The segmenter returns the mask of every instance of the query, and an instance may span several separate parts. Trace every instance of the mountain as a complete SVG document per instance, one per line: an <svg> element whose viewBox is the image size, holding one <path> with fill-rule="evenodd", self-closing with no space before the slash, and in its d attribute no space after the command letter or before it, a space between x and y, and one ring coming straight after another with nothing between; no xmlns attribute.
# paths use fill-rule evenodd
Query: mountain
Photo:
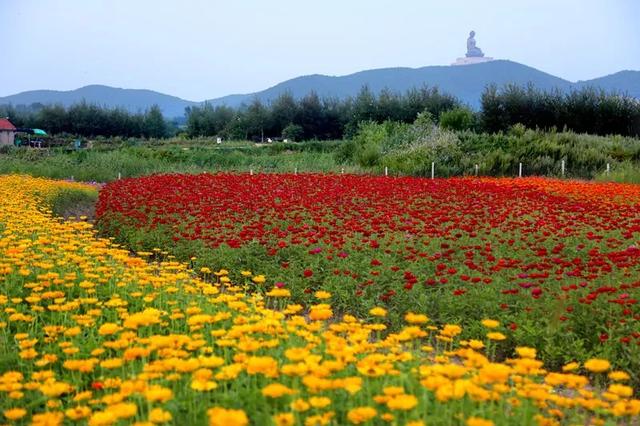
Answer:
<svg viewBox="0 0 640 426"><path fill-rule="evenodd" d="M630 96L640 99L640 71L625 70L607 76L585 81L579 81L574 85L579 88L586 86L599 87L607 91L619 91L627 94Z"/></svg>
<svg viewBox="0 0 640 426"><path fill-rule="evenodd" d="M290 79L265 90L254 93L230 95L206 101L215 106L222 105L237 107L256 98L264 102L269 102L288 91L297 99L314 90L320 97L332 97L343 98L356 95L365 83L374 93L386 88L396 92L404 92L415 87L436 86L443 92L450 93L475 109L479 106L481 93L487 85L493 83L499 86L509 83L524 84L531 83L541 89L548 90L556 88L565 91L590 86L612 91L625 93L640 99L640 71L624 71L587 81L571 82L522 64L505 60L497 60L489 62L462 66L430 66L419 68L390 68L369 70L343 76L310 75ZM70 91L54 91L44 90L24 92L0 99L0 104L28 105L37 102L44 104L60 103L67 106L82 101L113 107L119 106L133 112L142 111L157 103L167 117L183 117L185 107L202 104L148 90L119 89L106 86L93 85Z"/></svg>
<svg viewBox="0 0 640 426"><path fill-rule="evenodd" d="M75 90L67 91L39 90L24 92L5 97L0 97L0 104L29 105L33 103L52 104L60 104L67 106L84 101L91 104L96 104L110 108L122 107L131 112L144 111L156 103L167 117L176 117L184 115L184 108L199 104L176 97L149 90L115 88L102 85L90 85Z"/></svg>
<svg viewBox="0 0 640 426"><path fill-rule="evenodd" d="M321 97L336 97L341 98L356 95L365 83L374 93L386 88L396 92L404 92L414 87L429 86L437 86L441 91L452 94L473 107L478 107L481 93L488 84L493 83L501 86L507 83L526 84L531 82L537 87L543 89L559 88L565 90L572 88L572 83L536 69L511 61L498 60L479 64L462 66L431 66L419 68L389 68L364 71L344 76L311 75L291 79L260 92L242 95L235 95L209 100L212 105L226 105L234 107L250 102L255 98L265 102L275 99L281 93L289 92L298 99L313 90Z"/></svg>

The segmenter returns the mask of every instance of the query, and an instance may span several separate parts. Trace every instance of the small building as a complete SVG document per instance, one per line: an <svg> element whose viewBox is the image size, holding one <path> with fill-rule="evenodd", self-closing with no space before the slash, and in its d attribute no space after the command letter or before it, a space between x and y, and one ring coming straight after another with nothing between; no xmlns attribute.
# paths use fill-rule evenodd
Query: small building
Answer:
<svg viewBox="0 0 640 426"><path fill-rule="evenodd" d="M16 128L7 118L0 118L0 146L13 145L15 136Z"/></svg>

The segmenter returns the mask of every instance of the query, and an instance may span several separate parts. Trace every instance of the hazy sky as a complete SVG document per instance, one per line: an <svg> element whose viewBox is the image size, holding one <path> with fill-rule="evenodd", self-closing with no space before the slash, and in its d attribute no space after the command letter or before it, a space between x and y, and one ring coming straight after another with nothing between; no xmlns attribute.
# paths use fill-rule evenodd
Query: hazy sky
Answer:
<svg viewBox="0 0 640 426"><path fill-rule="evenodd" d="M259 91L289 78L314 73L342 75L373 68L403 66L447 65L465 53L468 30L475 29L477 44L488 56L520 62L573 81L601 76L625 69L640 70L640 0L366 0L280 0L268 1L246 0L0 0L0 96L36 89L68 90L91 84L102 84L127 88L147 88L193 100L204 100L229 94Z"/></svg>

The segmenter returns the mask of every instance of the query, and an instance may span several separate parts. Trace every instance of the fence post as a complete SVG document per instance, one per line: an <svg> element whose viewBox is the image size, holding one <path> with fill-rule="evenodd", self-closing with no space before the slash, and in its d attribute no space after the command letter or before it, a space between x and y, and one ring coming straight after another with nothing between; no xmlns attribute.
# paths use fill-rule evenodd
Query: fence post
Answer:
<svg viewBox="0 0 640 426"><path fill-rule="evenodd" d="M294 175L297 175L298 169L296 166L294 169Z"/></svg>
<svg viewBox="0 0 640 426"><path fill-rule="evenodd" d="M388 168L386 165L384 171L385 172L385 176L388 176Z"/></svg>
<svg viewBox="0 0 640 426"><path fill-rule="evenodd" d="M611 174L610 173L610 163L607 163L606 172L607 175Z"/></svg>
<svg viewBox="0 0 640 426"><path fill-rule="evenodd" d="M253 169L250 169L250 176L253 176Z"/></svg>
<svg viewBox="0 0 640 426"><path fill-rule="evenodd" d="M522 164L520 161L519 166L519 176L521 179L522 175Z"/></svg>
<svg viewBox="0 0 640 426"><path fill-rule="evenodd" d="M121 172L118 172L118 180L122 179L121 178Z"/></svg>
<svg viewBox="0 0 640 426"><path fill-rule="evenodd" d="M475 175L478 176L479 172L479 165L477 164L475 164Z"/></svg>
<svg viewBox="0 0 640 426"><path fill-rule="evenodd" d="M563 178L565 174L565 160L562 160L561 163L561 174Z"/></svg>
<svg viewBox="0 0 640 426"><path fill-rule="evenodd" d="M435 162L432 162L431 165L431 179L433 180L435 176Z"/></svg>

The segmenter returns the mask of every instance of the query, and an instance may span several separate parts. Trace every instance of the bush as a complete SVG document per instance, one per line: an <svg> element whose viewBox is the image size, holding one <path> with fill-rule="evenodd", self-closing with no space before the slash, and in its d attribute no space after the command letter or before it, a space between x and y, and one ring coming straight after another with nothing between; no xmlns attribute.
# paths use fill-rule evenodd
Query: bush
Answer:
<svg viewBox="0 0 640 426"><path fill-rule="evenodd" d="M470 130L474 128L476 124L475 114L470 109L463 107L459 107L457 108L443 112L440 117L440 126L444 129L459 131L466 130Z"/></svg>

